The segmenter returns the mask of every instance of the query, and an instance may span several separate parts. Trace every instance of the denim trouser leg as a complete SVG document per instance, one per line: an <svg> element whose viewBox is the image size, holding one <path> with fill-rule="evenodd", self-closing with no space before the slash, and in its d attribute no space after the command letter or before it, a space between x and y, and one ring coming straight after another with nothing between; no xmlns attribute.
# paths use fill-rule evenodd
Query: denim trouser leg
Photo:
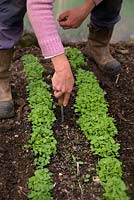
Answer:
<svg viewBox="0 0 134 200"><path fill-rule="evenodd" d="M25 14L26 10L26 0L0 0L0 49L9 49L13 47L19 39L22 33L23 29L23 18Z"/></svg>
<svg viewBox="0 0 134 200"><path fill-rule="evenodd" d="M120 13L122 2L122 0L103 0L99 5L94 8L91 14L91 24L92 24L97 28L102 29L107 28L105 29L109 29L113 28L113 27L120 19Z"/></svg>

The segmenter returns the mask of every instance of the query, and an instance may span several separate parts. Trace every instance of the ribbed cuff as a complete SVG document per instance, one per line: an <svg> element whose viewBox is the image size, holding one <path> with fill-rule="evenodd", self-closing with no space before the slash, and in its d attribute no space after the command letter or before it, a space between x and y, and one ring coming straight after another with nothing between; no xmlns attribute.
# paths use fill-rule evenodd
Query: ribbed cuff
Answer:
<svg viewBox="0 0 134 200"><path fill-rule="evenodd" d="M56 54L52 56L46 57L47 56L43 57L46 59L50 59L63 54L64 53L58 53L60 54Z"/></svg>
<svg viewBox="0 0 134 200"><path fill-rule="evenodd" d="M64 53L64 51L65 51L62 43L59 37L53 37L51 40L50 37L47 41L47 39L45 40L39 40L40 48L41 46L42 53L45 58L51 58L56 56L54 55L59 55Z"/></svg>

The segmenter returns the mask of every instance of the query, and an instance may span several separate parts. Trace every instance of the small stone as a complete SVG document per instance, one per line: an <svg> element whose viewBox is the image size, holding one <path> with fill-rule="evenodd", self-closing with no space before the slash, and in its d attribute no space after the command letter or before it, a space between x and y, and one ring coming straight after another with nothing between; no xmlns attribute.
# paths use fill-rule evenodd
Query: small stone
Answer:
<svg viewBox="0 0 134 200"><path fill-rule="evenodd" d="M16 135L13 137L17 138L20 136Z"/></svg>
<svg viewBox="0 0 134 200"><path fill-rule="evenodd" d="M78 148L75 146L72 147L74 151L75 150Z"/></svg>
<svg viewBox="0 0 134 200"><path fill-rule="evenodd" d="M20 106L24 104L25 102L23 98L19 98L16 102L18 106L19 105Z"/></svg>
<svg viewBox="0 0 134 200"><path fill-rule="evenodd" d="M93 176L93 181L97 183L97 184L101 184L99 183L101 182L98 176Z"/></svg>

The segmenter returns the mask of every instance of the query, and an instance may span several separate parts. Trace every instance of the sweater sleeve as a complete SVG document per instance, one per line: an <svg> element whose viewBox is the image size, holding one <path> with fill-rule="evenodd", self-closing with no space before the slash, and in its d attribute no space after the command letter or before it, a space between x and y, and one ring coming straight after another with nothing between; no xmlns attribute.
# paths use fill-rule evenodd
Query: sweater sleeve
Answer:
<svg viewBox="0 0 134 200"><path fill-rule="evenodd" d="M54 0L27 0L27 10L29 18L35 33L42 51L43 56L47 58L50 57L54 57L55 55L59 55L64 53L64 48L61 41L60 36L59 36L56 24L54 20L53 11L53 4Z"/></svg>
<svg viewBox="0 0 134 200"><path fill-rule="evenodd" d="M104 0L94 0L95 4L97 5L103 1Z"/></svg>

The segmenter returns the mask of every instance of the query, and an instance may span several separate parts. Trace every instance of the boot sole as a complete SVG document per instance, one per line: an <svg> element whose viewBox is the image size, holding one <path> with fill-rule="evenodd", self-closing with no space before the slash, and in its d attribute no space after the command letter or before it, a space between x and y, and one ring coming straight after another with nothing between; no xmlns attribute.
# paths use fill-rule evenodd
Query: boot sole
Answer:
<svg viewBox="0 0 134 200"><path fill-rule="evenodd" d="M121 66L119 69L112 72L107 72L109 71L104 70L104 66L98 65L98 64L91 55L86 53L87 52L83 52L84 56L88 58L86 59L93 61L96 65L99 70L105 75L110 76L110 77L115 76L119 74L121 70Z"/></svg>
<svg viewBox="0 0 134 200"><path fill-rule="evenodd" d="M14 117L15 114L14 109L14 104L12 100L9 101L1 102L0 103L0 119L6 119Z"/></svg>

